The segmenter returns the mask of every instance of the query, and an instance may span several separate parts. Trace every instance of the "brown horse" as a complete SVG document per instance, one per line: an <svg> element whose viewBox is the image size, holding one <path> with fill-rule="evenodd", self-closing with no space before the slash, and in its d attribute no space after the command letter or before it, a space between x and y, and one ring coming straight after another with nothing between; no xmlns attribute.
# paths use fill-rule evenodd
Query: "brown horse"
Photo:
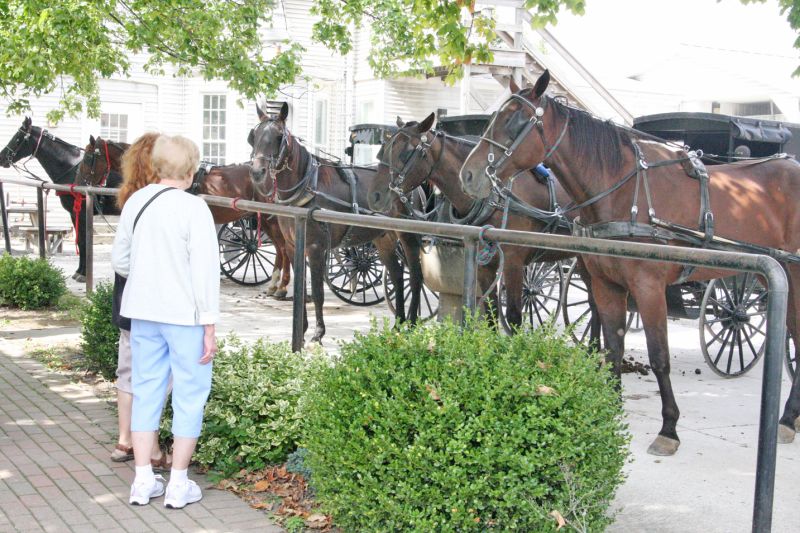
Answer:
<svg viewBox="0 0 800 533"><path fill-rule="evenodd" d="M474 197L487 197L494 183L501 183L509 176L542 160L552 168L568 193L579 204L581 224L589 225L588 234L616 238L630 238L612 229L625 227L640 240L653 242L652 228L667 221L674 227L699 228L694 234L702 241L711 231L722 237L795 253L800 249L800 164L785 157L709 167L707 180L683 149L652 140L649 136L602 121L543 94L549 83L549 72L545 72L533 87L513 95L501 108L460 171L463 190ZM662 428L648 451L657 455L673 455L680 444L676 430L679 412L671 386L665 289L668 285L689 280L706 280L731 274L707 268L685 269L680 265L589 255L583 257L592 278L592 288L614 370L619 374L624 345L626 300L629 292L634 299L644 325L650 363L658 381L662 402ZM790 285L788 326L797 347L800 322L800 264L786 264ZM795 432L794 424L800 410L800 380L796 377L780 423L779 436L784 443L793 440ZM669 244L685 245L687 241L671 238ZM741 327L754 327L745 321ZM708 183L706 192L701 184Z"/></svg>
<svg viewBox="0 0 800 533"><path fill-rule="evenodd" d="M257 192L279 204L303 207L318 207L345 212L364 211L358 206L367 204L366 193L376 174L374 169L358 167L342 167L312 156L287 128L288 105L284 104L276 117L267 116L257 107L260 122L250 133L248 141L253 147L253 158L251 176ZM315 305L316 325L312 342L320 342L325 333L323 311L324 295L323 288L326 256L329 249L373 241L395 287L402 287L403 267L395 252L396 241L393 234L374 229L321 223L311 220L307 224L305 253L310 267L312 299ZM400 235L399 239L408 260L412 297L409 319L415 323L419 307L422 278L419 263L419 240L414 236ZM286 237L291 256L295 243L294 222L286 217L280 217L279 224ZM406 319L402 290L397 290L395 311L398 322ZM309 326L304 314L304 332Z"/></svg>
<svg viewBox="0 0 800 533"><path fill-rule="evenodd" d="M99 137L90 136L90 140L85 149L85 154L75 179L78 185L108 186L117 186L121 181L120 173L122 156L130 145L106 140ZM197 171L191 191L195 193L263 201L255 194L250 177L248 165L213 166L207 171ZM285 241L275 218L262 214L262 227L274 244L276 251L275 264L271 279L266 290L267 294L280 298L286 297L289 280L291 260L286 252ZM232 207L209 206L216 224L225 224L239 219L249 214ZM103 203L103 213L114 214L110 206L115 204L112 197L99 197L98 201ZM107 203L109 208L105 209Z"/></svg>
<svg viewBox="0 0 800 533"><path fill-rule="evenodd" d="M570 200L560 185L549 177L542 177L510 187L511 196L483 201L476 201L462 191L458 179L458 170L477 142L463 138L451 136L441 130L431 130L435 117L432 112L424 121L404 123L398 116L397 124L400 129L388 140L379 154L380 167L368 195L370 208L380 212L388 211L396 202L398 197L405 197L426 181L436 186L452 204L453 214L444 218L457 223L475 225L489 225L523 231L570 233L569 225L553 213L558 205L566 205ZM503 246L503 279L506 289L506 321L513 329L522 325L524 267L532 261L545 262L559 261L576 255L519 246ZM478 281L482 292L489 290L500 264L496 254L490 263L478 269ZM532 318L537 317L540 324L549 319L547 306L550 302L546 295L533 295L530 305ZM509 202L509 210L506 216L503 207Z"/></svg>

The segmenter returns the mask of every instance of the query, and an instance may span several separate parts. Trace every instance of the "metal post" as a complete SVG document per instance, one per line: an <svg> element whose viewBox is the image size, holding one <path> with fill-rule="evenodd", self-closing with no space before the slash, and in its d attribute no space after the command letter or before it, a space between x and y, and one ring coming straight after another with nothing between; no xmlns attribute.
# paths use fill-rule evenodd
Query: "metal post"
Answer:
<svg viewBox="0 0 800 533"><path fill-rule="evenodd" d="M474 312L476 308L477 250L478 241L473 238L464 238L464 252L465 262L464 269L463 305L470 314ZM461 322L464 322L467 318L467 313L465 312Z"/></svg>
<svg viewBox="0 0 800 533"><path fill-rule="evenodd" d="M295 216L295 250L293 262L294 273L293 288L293 318L292 341L292 350L297 353L302 349L304 342L305 288L306 284L305 279L305 253L306 219L301 216Z"/></svg>
<svg viewBox="0 0 800 533"><path fill-rule="evenodd" d="M6 252L10 254L11 252L10 236L8 224L8 217L6 209L5 200L2 181L0 181L0 223L2 223L5 244L5 248Z"/></svg>
<svg viewBox="0 0 800 533"><path fill-rule="evenodd" d="M85 259L86 263L85 272L86 294L89 295L93 290L93 214L94 205L92 193L87 193L85 197L86 206L84 211L85 223Z"/></svg>
<svg viewBox="0 0 800 533"><path fill-rule="evenodd" d="M46 258L46 229L44 207L44 195L43 190L40 186L37 190L37 203L38 225L38 231L39 253L40 258Z"/></svg>
<svg viewBox="0 0 800 533"><path fill-rule="evenodd" d="M767 276L769 294L767 309L767 329L762 386L759 434L752 532L757 533L765 533L771 531L776 464L778 423L779 423L781 370L785 347L786 331L785 317L787 309L788 283L782 267L773 259L765 257L760 261Z"/></svg>

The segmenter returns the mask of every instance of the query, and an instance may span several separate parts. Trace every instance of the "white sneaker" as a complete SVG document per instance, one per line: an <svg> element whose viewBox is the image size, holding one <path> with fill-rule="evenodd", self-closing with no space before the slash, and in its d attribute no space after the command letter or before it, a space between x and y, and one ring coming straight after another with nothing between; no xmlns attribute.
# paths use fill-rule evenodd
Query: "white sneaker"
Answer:
<svg viewBox="0 0 800 533"><path fill-rule="evenodd" d="M129 503L133 505L147 505L151 498L155 498L164 494L165 479L160 475L154 475L155 480L153 484L149 486L141 483L134 483L131 488Z"/></svg>
<svg viewBox="0 0 800 533"><path fill-rule="evenodd" d="M189 504L197 502L202 499L202 492L198 485L193 480L188 480L184 483L171 483L167 486L166 495L164 502L164 507L175 509L180 509Z"/></svg>

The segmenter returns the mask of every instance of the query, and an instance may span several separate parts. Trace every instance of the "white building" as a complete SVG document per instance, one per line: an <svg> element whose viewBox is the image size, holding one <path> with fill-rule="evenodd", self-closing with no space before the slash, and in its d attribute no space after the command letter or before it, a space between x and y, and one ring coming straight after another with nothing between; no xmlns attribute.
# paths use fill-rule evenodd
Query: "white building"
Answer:
<svg viewBox="0 0 800 533"><path fill-rule="evenodd" d="M284 0L275 14L272 30L265 30L265 36L276 40L287 36L307 48L303 59L304 79L284 89L274 101L261 103L269 107L285 101L290 105L289 128L315 153L343 158L349 137L348 126L358 123L393 123L398 115L405 120L420 120L432 112L451 115L490 112L505 95L504 82L511 75L519 81L535 79L545 66L554 75L554 91L564 93L575 103L604 118L627 122L634 116L673 111L702 111L756 115L798 122L798 85L778 84L768 72L775 66L755 58L746 69L735 69L737 54L715 53L714 88L686 95L673 80L680 75L700 77L710 61L694 52L676 53L672 60L657 64L634 78L614 80L603 87L547 32L533 32L525 21L525 13L504 0L493 6L498 22L499 44L493 65L471 65L463 82L451 87L437 77L376 80L367 64L369 36L366 30L357 31L356 47L344 58L311 41L313 19L310 14L311 0ZM143 133L152 130L187 136L199 145L203 159L219 165L249 160L248 131L256 124L255 102L244 100L221 81L208 82L199 77L152 76L143 71L145 56L132 59L130 78L100 80L101 119L69 118L56 126L46 124L45 114L57 104L58 94L49 95L33 101L31 115L35 126L46 126L50 132L70 143L85 146L91 134L129 143ZM22 122L23 116L7 116L0 111L0 146L9 141ZM33 188L6 186L6 194L12 202L36 202ZM51 199L49 224L68 225L68 215ZM0 177L17 176L15 169L0 169ZM34 161L27 166L38 175L46 176Z"/></svg>

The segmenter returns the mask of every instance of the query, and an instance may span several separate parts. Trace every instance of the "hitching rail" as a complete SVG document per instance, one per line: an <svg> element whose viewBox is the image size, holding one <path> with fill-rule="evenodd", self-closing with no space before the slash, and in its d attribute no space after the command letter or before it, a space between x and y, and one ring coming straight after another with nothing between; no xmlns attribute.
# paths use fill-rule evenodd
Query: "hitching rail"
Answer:
<svg viewBox="0 0 800 533"><path fill-rule="evenodd" d="M785 345L788 286L786 275L780 264L769 256L609 240L495 229L490 229L483 234L485 238L502 243L580 253L641 259L761 273L768 281L766 352L764 358L757 465L752 531L760 533L771 531L778 430L781 371ZM303 253L307 220L446 237L461 239L465 245L464 305L471 310L475 309L476 251L480 228L476 227L337 212L321 209L314 210L243 200L237 200L236 207L244 212L255 212L294 218L297 244L294 259L294 284L292 349L299 350L303 340L304 298L298 297L305 289L305 265ZM87 196L86 214L92 212L93 195L116 195L116 189L65 186L25 179L1 178L0 182L13 183L47 189L76 192ZM86 216L87 242L86 272L87 294L92 288L92 216ZM232 208L232 198L199 195L208 205ZM44 257L44 216L39 216L40 255ZM4 229L7 225L4 200L0 194ZM42 211L42 193L37 196Z"/></svg>

